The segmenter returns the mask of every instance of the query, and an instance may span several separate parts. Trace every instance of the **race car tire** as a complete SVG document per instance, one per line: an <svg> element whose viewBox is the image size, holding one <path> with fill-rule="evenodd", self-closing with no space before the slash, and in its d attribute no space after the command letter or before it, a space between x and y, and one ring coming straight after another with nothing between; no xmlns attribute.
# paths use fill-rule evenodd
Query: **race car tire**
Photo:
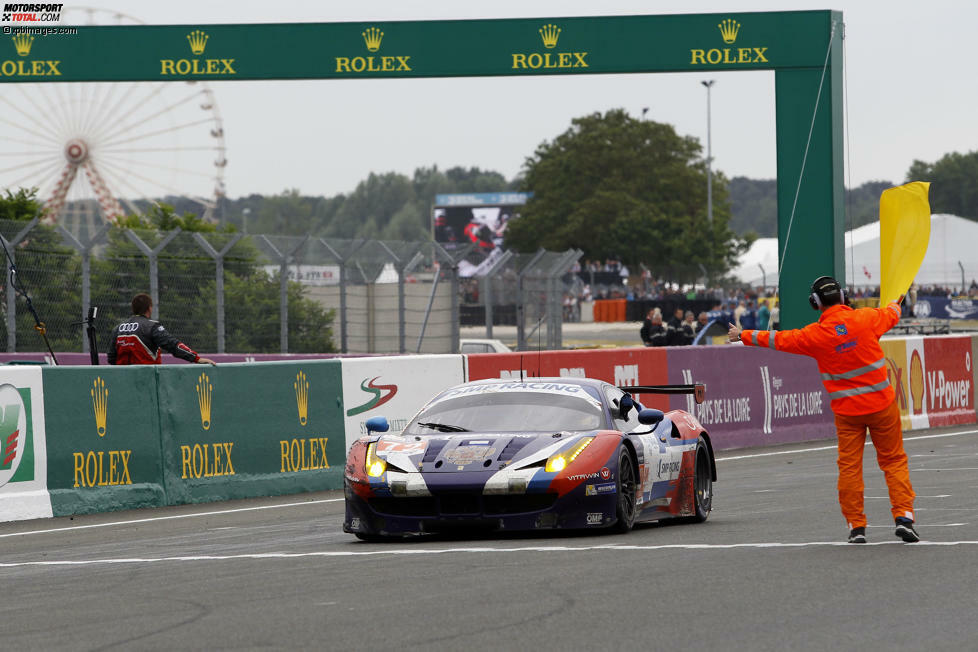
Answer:
<svg viewBox="0 0 978 652"><path fill-rule="evenodd" d="M704 441L700 439L696 451L696 459L694 469L693 489L694 488L695 515L689 518L689 522L701 523L707 520L712 508L712 475L709 451Z"/></svg>
<svg viewBox="0 0 978 652"><path fill-rule="evenodd" d="M618 451L617 497L616 514L616 521L612 528L614 532L623 534L629 532L633 527L636 516L636 490L637 474L627 447L621 444Z"/></svg>

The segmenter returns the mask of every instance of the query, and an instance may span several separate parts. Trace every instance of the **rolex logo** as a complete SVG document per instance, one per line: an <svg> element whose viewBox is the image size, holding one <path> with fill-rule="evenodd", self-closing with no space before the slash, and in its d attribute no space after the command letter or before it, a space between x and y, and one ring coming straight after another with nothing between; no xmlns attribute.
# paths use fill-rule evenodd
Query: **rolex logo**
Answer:
<svg viewBox="0 0 978 652"><path fill-rule="evenodd" d="M741 25L735 20L731 19L726 19L717 24L724 42L728 44L733 44L736 40Z"/></svg>
<svg viewBox="0 0 978 652"><path fill-rule="evenodd" d="M105 384L101 377L96 377L90 392L91 394L96 422L98 435L103 438L106 433L107 411L107 401L108 391L105 387Z"/></svg>
<svg viewBox="0 0 978 652"><path fill-rule="evenodd" d="M198 29L193 31L187 35L188 42L189 42L193 55L200 55L204 52L209 36L204 32Z"/></svg>
<svg viewBox="0 0 978 652"><path fill-rule="evenodd" d="M298 414L300 425L306 426L308 417L308 396L309 384L303 371L298 371L294 385Z"/></svg>
<svg viewBox="0 0 978 652"><path fill-rule="evenodd" d="M33 36L26 34L18 34L12 37L18 55L23 56L27 56L30 52L34 38Z"/></svg>
<svg viewBox="0 0 978 652"><path fill-rule="evenodd" d="M553 49L557 44L561 29L555 25L551 24L545 24L539 31L545 48L549 49Z"/></svg>
<svg viewBox="0 0 978 652"><path fill-rule="evenodd" d="M362 34L368 51L373 52L378 51L381 45L381 42L384 36L384 32L375 27L369 27Z"/></svg>
<svg viewBox="0 0 978 652"><path fill-rule="evenodd" d="M201 423L203 429L208 430L211 424L212 386L206 373L202 373L198 379L196 386L196 390L198 398L198 403L200 411Z"/></svg>

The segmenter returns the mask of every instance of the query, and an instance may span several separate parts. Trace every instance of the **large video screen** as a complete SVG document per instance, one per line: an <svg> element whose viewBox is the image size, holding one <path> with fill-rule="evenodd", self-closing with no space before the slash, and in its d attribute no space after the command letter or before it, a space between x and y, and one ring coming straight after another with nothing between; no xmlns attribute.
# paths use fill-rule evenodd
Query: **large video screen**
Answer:
<svg viewBox="0 0 978 652"><path fill-rule="evenodd" d="M510 220L519 217L519 211L533 193L474 193L437 195L432 218L433 238L450 252L474 243L474 248L459 264L459 274L464 277L479 276L489 269L501 253L505 231Z"/></svg>

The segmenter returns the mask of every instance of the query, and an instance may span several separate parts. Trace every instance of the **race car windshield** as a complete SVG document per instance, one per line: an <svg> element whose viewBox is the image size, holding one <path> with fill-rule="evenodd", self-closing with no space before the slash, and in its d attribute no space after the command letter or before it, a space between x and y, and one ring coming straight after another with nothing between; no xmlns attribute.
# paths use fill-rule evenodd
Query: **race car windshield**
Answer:
<svg viewBox="0 0 978 652"><path fill-rule="evenodd" d="M440 401L432 405L416 417L405 430L405 434L434 434L441 429L420 424L450 424L454 427L472 432L534 432L587 431L601 428L603 419L600 407L591 400L580 397L538 392L495 392L461 396Z"/></svg>

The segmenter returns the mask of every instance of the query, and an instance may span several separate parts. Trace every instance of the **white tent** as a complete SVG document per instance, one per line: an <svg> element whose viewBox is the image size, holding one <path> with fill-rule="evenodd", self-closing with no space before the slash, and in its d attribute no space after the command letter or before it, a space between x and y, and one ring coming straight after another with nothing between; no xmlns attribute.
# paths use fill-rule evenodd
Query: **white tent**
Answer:
<svg viewBox="0 0 978 652"><path fill-rule="evenodd" d="M978 278L978 222L946 214L931 215L931 234L927 252L915 282L921 287L938 286L961 290L963 275L965 287ZM846 285L853 287L876 287L880 285L880 223L876 222L846 232ZM777 238L760 238L742 256L732 274L750 286L761 286L765 279L768 288L777 284Z"/></svg>

